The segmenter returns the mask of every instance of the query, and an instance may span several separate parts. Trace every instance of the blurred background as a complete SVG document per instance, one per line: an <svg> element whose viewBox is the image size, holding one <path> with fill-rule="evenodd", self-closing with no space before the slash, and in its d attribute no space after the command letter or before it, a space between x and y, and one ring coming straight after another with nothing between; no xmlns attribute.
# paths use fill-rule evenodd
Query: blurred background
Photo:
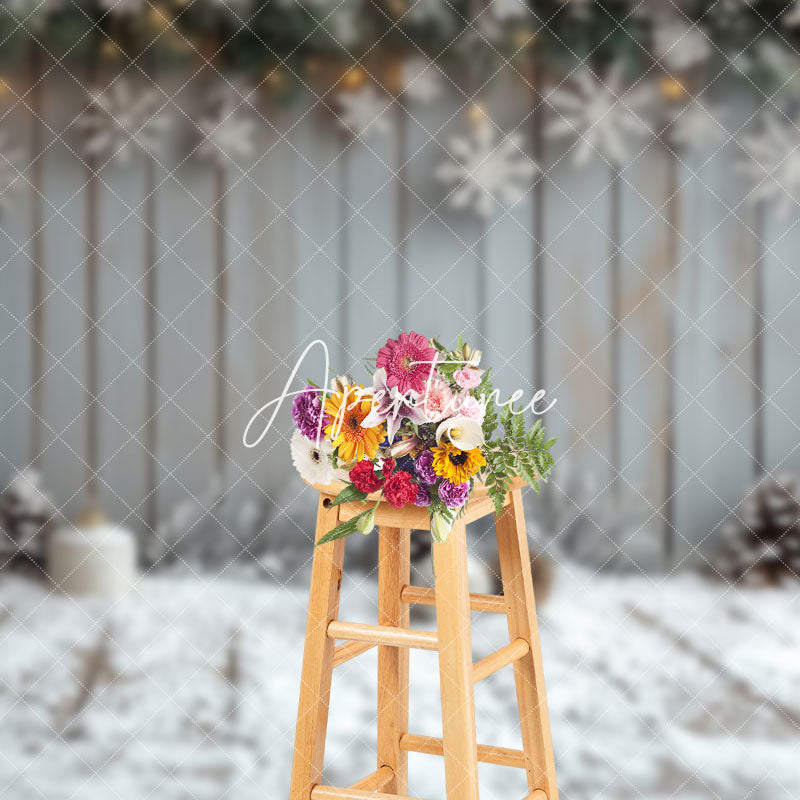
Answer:
<svg viewBox="0 0 800 800"><path fill-rule="evenodd" d="M564 800L648 798L798 800L800 637L797 624L800 541L798 194L800 190L800 2L738 0L2 0L0 18L0 798L287 798L317 498L292 470L287 444L293 427L286 407L258 449L244 449L241 432L255 411L280 393L298 357L314 338L328 343L334 372L365 380L363 360L403 329L479 347L503 394L544 388L557 402L544 421L558 440L554 473L540 496L525 492L559 782ZM375 769L375 656L367 654L340 667L335 676L325 777L346 786ZM504 669L476 689L479 741L520 746L512 676ZM350 537L341 617L375 622L377 537ZM412 653L412 731L436 736L441 726L435 657ZM469 531L473 591L499 590L491 529ZM411 754L411 794L444 798L443 768L437 757ZM482 797L506 800L527 794L519 771L482 765ZM504 621L474 617L476 659L504 644ZM414 583L431 583L427 533L413 533ZM299 376L323 381L323 362L315 353ZM415 610L414 625L430 628L436 620Z"/></svg>

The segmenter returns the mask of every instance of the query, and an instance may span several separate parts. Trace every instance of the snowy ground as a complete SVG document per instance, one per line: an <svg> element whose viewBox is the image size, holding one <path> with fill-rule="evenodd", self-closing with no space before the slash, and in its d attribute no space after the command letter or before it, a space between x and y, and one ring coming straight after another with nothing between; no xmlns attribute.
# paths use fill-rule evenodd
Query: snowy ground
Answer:
<svg viewBox="0 0 800 800"><path fill-rule="evenodd" d="M2 800L116 799L286 800L304 627L305 577L288 588L252 582L163 577L144 580L138 592L109 608L95 601L78 604L17 577L3 576L0 581L0 792ZM599 577L562 569L540 616L559 781L563 800L645 799L796 800L800 797L800 603L796 589L741 593L685 575L662 583L646 578ZM374 769L375 652L344 664L335 675L327 762L329 783L345 786ZM506 669L477 687L479 742L519 746L512 677ZM412 731L436 735L440 728L435 654L412 653ZM481 766L482 800L519 800L526 794L522 774L514 769ZM411 755L411 794L432 800L444 797L442 763L436 756ZM343 619L374 621L375 584L368 578L349 578L343 583ZM473 634L476 659L507 641L502 617L476 614ZM431 615L416 615L415 626L433 627Z"/></svg>

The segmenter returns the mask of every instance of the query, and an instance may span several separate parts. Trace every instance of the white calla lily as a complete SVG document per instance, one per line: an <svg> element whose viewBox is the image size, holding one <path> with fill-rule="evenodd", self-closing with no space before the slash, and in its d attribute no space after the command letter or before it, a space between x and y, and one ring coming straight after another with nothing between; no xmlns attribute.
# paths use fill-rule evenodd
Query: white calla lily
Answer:
<svg viewBox="0 0 800 800"><path fill-rule="evenodd" d="M443 439L462 450L470 450L484 444L484 439L480 423L465 416L458 415L445 420L438 425L436 432L436 442L440 445Z"/></svg>

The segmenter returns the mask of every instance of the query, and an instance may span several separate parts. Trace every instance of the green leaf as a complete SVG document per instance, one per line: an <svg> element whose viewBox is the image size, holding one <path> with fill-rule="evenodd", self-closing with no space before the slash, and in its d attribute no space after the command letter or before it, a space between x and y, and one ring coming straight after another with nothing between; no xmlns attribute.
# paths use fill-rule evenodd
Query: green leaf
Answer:
<svg viewBox="0 0 800 800"><path fill-rule="evenodd" d="M366 512L363 512L356 517L338 525L322 537L317 543L318 546L354 533L357 529L357 522L364 514L368 513L371 509Z"/></svg>
<svg viewBox="0 0 800 800"><path fill-rule="evenodd" d="M356 488L354 484L348 484L336 497L332 502L330 506L336 506L346 502L359 501L363 502L367 498L368 494Z"/></svg>

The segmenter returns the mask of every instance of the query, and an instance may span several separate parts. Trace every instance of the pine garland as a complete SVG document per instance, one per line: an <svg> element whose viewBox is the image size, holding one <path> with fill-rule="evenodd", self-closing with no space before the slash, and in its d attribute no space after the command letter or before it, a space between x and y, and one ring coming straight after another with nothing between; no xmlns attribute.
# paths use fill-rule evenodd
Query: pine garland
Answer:
<svg viewBox="0 0 800 800"><path fill-rule="evenodd" d="M483 46L478 68L490 76L508 59L521 59L534 46L551 68L571 70L579 58L600 72L612 61L624 60L638 76L659 67L658 56L652 52L654 30L665 21L656 3L646 6L638 0L590 0L582 3L559 0L528 0L529 15L493 16L491 7L483 10L476 21L473 6L463 0L442 0L438 13L422 18L415 14L411 0L381 0L360 5L356 16L348 0L333 9L301 3L277 3L272 0L193 0L148 0L128 9L126 0L110 5L99 0L72 0L62 3L19 0L0 4L0 59L13 65L21 50L31 46L44 48L51 57L68 61L105 60L123 65L147 52L159 66L211 57L218 68L241 71L259 80L278 69L282 80L302 84L310 75L309 57L323 57L350 69L354 58L370 57L379 41L379 57L427 54L446 70L460 71L465 64L476 65L474 41ZM746 51L752 65L742 79L768 86L779 76L759 54L765 40L795 56L800 45L800 26L794 21L792 4L784 0L696 0L687 3L663 5L681 25L700 31L711 44L712 56L719 68L730 68L730 59ZM337 24L337 14L346 15L352 30L347 42L340 41L344 18ZM482 30L491 17L492 26L489 32ZM286 86L275 86L276 91L286 93Z"/></svg>

